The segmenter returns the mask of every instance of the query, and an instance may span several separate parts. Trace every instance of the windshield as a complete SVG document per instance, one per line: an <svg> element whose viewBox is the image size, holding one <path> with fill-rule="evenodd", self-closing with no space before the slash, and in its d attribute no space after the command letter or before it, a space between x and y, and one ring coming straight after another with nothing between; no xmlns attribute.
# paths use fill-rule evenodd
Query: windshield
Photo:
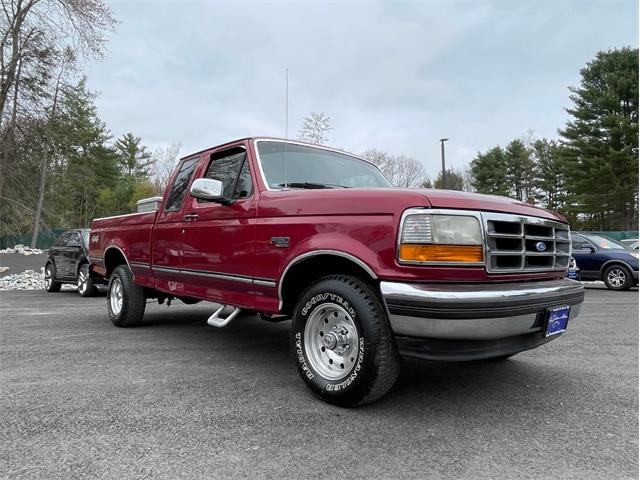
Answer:
<svg viewBox="0 0 640 480"><path fill-rule="evenodd" d="M88 229L83 229L81 232L83 237L84 243L87 247L89 244L89 238L90 230Z"/></svg>
<svg viewBox="0 0 640 480"><path fill-rule="evenodd" d="M627 249L629 248L611 239L598 235L584 235L587 239L596 245L600 248L607 249Z"/></svg>
<svg viewBox="0 0 640 480"><path fill-rule="evenodd" d="M257 146L260 162L269 188L276 189L286 186L293 188L386 188L392 186L375 166L361 159L329 150L302 145L278 141L258 141Z"/></svg>

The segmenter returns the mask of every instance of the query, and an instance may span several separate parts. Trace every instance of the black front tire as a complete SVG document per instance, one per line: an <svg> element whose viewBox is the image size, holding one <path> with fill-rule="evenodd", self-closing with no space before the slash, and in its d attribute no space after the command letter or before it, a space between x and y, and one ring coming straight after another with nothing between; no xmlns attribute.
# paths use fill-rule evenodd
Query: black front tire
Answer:
<svg viewBox="0 0 640 480"><path fill-rule="evenodd" d="M120 265L113 270L110 278L107 299L107 303L109 316L114 325L121 327L132 327L140 325L144 315L146 304L146 299L143 287L135 284L132 273L128 266L124 265Z"/></svg>
<svg viewBox="0 0 640 480"><path fill-rule="evenodd" d="M94 296L98 294L98 290L95 285L94 280L91 276L89 269L89 264L85 263L80 266L78 272L78 276L77 280L78 292L81 297L89 297Z"/></svg>
<svg viewBox="0 0 640 480"><path fill-rule="evenodd" d="M45 288L44 286L46 292L51 293L59 292L63 283L55 281L55 277L56 273L55 266L49 261L45 266L45 270L44 274L45 278Z"/></svg>
<svg viewBox="0 0 640 480"><path fill-rule="evenodd" d="M603 279L605 286L609 289L621 291L624 290L628 290L633 286L634 282L631 271L626 266L615 264L606 268L603 274Z"/></svg>
<svg viewBox="0 0 640 480"><path fill-rule="evenodd" d="M351 407L373 402L386 394L394 384L400 371L400 359L394 336L390 329L386 310L379 296L370 285L355 276L336 275L322 278L309 287L301 296L294 310L291 328L291 347L295 363L302 378L315 395L328 402L342 406ZM326 351L321 337L330 335L336 326L337 337L343 338L336 351L332 341L327 343L331 352ZM342 326L335 325L325 316L326 312L334 312L328 316L334 315L338 322L344 319ZM345 366L341 367L334 358L345 358ZM345 368L345 372L326 373L331 369ZM345 355L345 357L337 357L333 354Z"/></svg>

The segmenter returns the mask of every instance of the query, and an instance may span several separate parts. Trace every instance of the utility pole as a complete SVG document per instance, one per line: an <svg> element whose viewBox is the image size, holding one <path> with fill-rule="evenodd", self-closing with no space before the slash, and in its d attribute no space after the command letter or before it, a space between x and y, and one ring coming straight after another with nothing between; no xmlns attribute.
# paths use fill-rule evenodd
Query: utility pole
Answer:
<svg viewBox="0 0 640 480"><path fill-rule="evenodd" d="M446 177L445 156L445 142L449 140L448 138L442 138L440 139L441 145L441 150L442 172L442 189L446 189Z"/></svg>

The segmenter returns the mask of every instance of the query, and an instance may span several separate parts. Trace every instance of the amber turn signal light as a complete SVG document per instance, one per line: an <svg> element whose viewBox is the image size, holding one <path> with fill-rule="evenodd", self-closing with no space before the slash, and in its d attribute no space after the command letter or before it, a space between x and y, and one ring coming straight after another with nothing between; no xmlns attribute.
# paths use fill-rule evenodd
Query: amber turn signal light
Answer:
<svg viewBox="0 0 640 480"><path fill-rule="evenodd" d="M472 263L479 263L483 262L483 257L482 246L478 245L435 245L431 244L427 245L405 244L400 246L400 261L433 262L449 262Z"/></svg>

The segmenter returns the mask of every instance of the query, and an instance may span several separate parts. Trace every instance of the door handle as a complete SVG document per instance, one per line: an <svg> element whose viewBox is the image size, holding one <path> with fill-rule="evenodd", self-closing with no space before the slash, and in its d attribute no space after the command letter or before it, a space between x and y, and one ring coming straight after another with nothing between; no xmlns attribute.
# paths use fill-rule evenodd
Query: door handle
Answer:
<svg viewBox="0 0 640 480"><path fill-rule="evenodd" d="M186 214L188 215L184 215L183 220L186 222L191 222L197 220L198 216L197 214Z"/></svg>

